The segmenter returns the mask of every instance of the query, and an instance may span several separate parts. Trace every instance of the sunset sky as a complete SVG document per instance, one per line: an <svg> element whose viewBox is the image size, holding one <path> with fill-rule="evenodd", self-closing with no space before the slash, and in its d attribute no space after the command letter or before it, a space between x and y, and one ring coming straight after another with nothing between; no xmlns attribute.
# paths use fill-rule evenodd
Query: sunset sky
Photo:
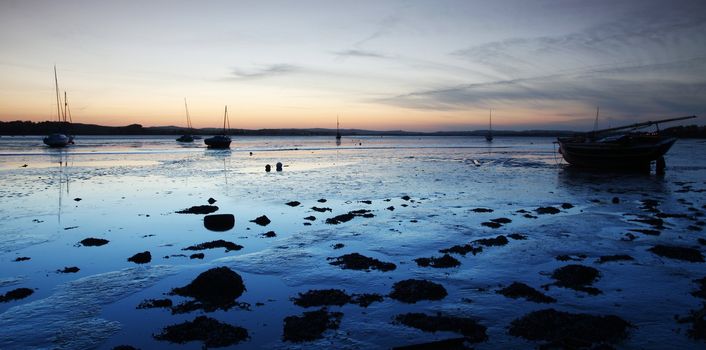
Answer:
<svg viewBox="0 0 706 350"><path fill-rule="evenodd" d="M686 115L706 115L706 1L587 1L583 0L539 1L191 1L59 1L0 0L0 120L56 120L53 67L57 66L60 88L67 91L74 122L110 125L142 124L146 126L185 125L183 98L187 98L195 128L217 126L222 122L223 106L227 104L233 128L334 128L337 114L343 127L385 130L469 130L487 128L489 108L493 110L494 129L586 129L592 127L597 104L601 110L600 126Z"/></svg>

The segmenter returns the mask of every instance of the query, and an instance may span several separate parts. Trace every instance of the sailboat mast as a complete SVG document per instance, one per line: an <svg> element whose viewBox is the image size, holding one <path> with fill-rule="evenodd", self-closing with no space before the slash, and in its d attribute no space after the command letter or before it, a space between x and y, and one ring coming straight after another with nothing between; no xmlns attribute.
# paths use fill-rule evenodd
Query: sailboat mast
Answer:
<svg viewBox="0 0 706 350"><path fill-rule="evenodd" d="M187 123L187 127L188 129L192 129L193 128L191 122L186 98L184 98L185 106L186 115Z"/></svg>
<svg viewBox="0 0 706 350"><path fill-rule="evenodd" d="M489 112L489 131L492 131L492 109L490 109Z"/></svg>
<svg viewBox="0 0 706 350"><path fill-rule="evenodd" d="M64 93L64 103L63 120L64 124L67 120L67 107L68 109L67 94L65 90Z"/></svg>
<svg viewBox="0 0 706 350"><path fill-rule="evenodd" d="M56 66L54 66L55 80L55 88L57 104L57 116L59 121L63 120L62 119L60 105L60 97L58 85L58 79L57 75Z"/></svg>
<svg viewBox="0 0 706 350"><path fill-rule="evenodd" d="M599 106L597 106L596 111L596 115L594 123L594 132L596 131L598 124L599 110Z"/></svg>

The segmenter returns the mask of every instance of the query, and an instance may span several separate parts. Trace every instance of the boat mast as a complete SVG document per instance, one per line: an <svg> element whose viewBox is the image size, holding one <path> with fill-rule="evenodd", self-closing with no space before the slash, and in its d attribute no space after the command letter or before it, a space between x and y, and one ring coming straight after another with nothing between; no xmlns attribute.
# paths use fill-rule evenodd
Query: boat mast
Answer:
<svg viewBox="0 0 706 350"><path fill-rule="evenodd" d="M594 132L596 131L598 124L599 110L599 106L597 105L596 111L596 115L594 123Z"/></svg>
<svg viewBox="0 0 706 350"><path fill-rule="evenodd" d="M58 85L58 79L57 75L56 66L54 66L55 80L55 88L57 104L57 116L59 121L61 122L62 118L60 106L61 102L60 101L60 97Z"/></svg>
<svg viewBox="0 0 706 350"><path fill-rule="evenodd" d="M67 108L68 110L67 94L65 90L64 93L64 103L63 120L64 124L67 120Z"/></svg>
<svg viewBox="0 0 706 350"><path fill-rule="evenodd" d="M597 134L615 131L627 129L645 127L657 124L662 123L670 122L696 118L696 116L688 116L682 117L665 119L654 121L649 121L640 123L632 124L624 126L611 128L606 129L596 130L592 132L584 133L587 134Z"/></svg>
<svg viewBox="0 0 706 350"><path fill-rule="evenodd" d="M191 130L193 128L190 117L188 109L188 107L187 103L186 98L184 98L185 106L186 115L187 123L187 128Z"/></svg>

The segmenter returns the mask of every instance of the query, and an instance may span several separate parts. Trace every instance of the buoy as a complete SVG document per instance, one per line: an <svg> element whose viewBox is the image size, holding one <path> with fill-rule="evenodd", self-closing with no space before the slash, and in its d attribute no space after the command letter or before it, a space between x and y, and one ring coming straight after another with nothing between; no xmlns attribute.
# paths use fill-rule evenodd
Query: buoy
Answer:
<svg viewBox="0 0 706 350"><path fill-rule="evenodd" d="M265 171L268 172L272 171L271 170L271 167L268 163L265 167Z"/></svg>

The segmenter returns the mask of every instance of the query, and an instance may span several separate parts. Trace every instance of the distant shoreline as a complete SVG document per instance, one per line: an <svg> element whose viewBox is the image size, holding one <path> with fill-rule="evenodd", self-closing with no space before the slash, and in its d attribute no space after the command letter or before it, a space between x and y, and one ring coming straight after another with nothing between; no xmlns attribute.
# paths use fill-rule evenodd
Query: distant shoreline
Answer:
<svg viewBox="0 0 706 350"><path fill-rule="evenodd" d="M220 134L222 130L217 128L205 128L189 130L185 128L172 126L156 127L144 127L138 124L117 127L75 123L71 124L56 122L42 122L18 121L4 122L0 121L0 136L21 136L44 135L54 133L58 130L63 130L74 135L133 135L137 136L162 135L181 135L185 134L202 135L209 135ZM373 130L350 129L340 129L342 136L483 136L487 134L488 130L458 131L416 132L398 130L379 131ZM313 128L303 129L259 129L255 130L243 129L230 129L229 134L235 136L336 136L336 129ZM500 130L493 130L493 136L544 137L570 136L579 132L567 130L526 130L522 131ZM678 126L661 130L665 134L682 138L706 138L706 126L689 125L691 126Z"/></svg>

